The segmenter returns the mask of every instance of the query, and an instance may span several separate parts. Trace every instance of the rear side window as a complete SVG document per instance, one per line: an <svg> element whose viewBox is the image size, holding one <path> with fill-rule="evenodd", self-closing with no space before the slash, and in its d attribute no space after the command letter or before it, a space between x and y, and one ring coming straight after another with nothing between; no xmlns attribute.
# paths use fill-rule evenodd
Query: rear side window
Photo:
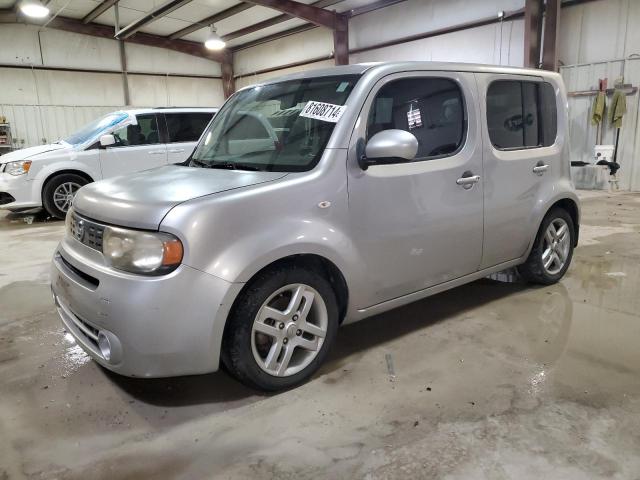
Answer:
<svg viewBox="0 0 640 480"><path fill-rule="evenodd" d="M492 143L496 148L506 150L541 147L553 145L557 134L557 114L555 93L551 84L544 82L538 82L507 80L500 80L492 83L489 87L487 94L487 119L489 135Z"/></svg>
<svg viewBox="0 0 640 480"><path fill-rule="evenodd" d="M169 143L182 142L194 142L198 140L214 114L210 113L181 113L179 114L165 114L169 138Z"/></svg>
<svg viewBox="0 0 640 480"><path fill-rule="evenodd" d="M407 130L417 138L419 145L416 159L420 160L453 154L460 148L464 139L466 122L463 95L457 83L450 79L430 77L426 78L411 78L391 82L380 89L373 103L368 117L367 140L380 131L391 129Z"/></svg>

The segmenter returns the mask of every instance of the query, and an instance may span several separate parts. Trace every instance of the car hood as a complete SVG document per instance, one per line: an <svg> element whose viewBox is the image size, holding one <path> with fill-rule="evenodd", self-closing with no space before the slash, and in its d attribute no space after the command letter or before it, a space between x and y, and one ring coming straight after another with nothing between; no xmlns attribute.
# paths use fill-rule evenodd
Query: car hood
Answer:
<svg viewBox="0 0 640 480"><path fill-rule="evenodd" d="M166 166L129 175L111 178L86 185L79 190L73 202L73 207L76 212L87 217L110 224L145 229L157 229L165 216L175 206L183 202L200 197L276 180L288 174L281 172L261 172L197 168L177 166Z"/></svg>
<svg viewBox="0 0 640 480"><path fill-rule="evenodd" d="M48 157L52 152L59 153L60 150L71 149L70 145L60 144L49 144L26 148L11 152L0 157L0 163L4 164L8 162L15 161L38 158Z"/></svg>

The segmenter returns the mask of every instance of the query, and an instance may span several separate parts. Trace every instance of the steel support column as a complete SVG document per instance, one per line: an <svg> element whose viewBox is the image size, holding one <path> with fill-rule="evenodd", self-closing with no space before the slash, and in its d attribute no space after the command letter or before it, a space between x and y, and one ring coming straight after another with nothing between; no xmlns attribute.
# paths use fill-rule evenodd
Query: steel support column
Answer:
<svg viewBox="0 0 640 480"><path fill-rule="evenodd" d="M223 60L221 64L222 81L223 87L223 91L225 99L229 98L235 91L235 80L233 68L233 56L232 52L225 51Z"/></svg>
<svg viewBox="0 0 640 480"><path fill-rule="evenodd" d="M349 24L349 16L341 14L336 14L336 24L333 31L334 51L334 55L335 65L345 65L349 64L349 32L348 28Z"/></svg>
<svg viewBox="0 0 640 480"><path fill-rule="evenodd" d="M126 54L124 41L120 39L117 40L118 43L121 67L123 88L123 93L125 107L131 105L130 92L128 81L127 68ZM119 13L118 4L114 2L114 36L119 30Z"/></svg>
<svg viewBox="0 0 640 480"><path fill-rule="evenodd" d="M557 48L559 32L560 20L561 0L546 0L544 35L542 57L542 68L546 70L556 71L558 66Z"/></svg>
<svg viewBox="0 0 640 480"><path fill-rule="evenodd" d="M543 0L525 0L524 44L524 67L537 68L540 62L540 54L542 31L542 22Z"/></svg>

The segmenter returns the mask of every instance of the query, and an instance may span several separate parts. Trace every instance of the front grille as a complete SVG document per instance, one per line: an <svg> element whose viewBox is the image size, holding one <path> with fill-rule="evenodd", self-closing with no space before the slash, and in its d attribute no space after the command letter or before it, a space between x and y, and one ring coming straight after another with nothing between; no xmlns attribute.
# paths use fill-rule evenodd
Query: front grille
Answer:
<svg viewBox="0 0 640 480"><path fill-rule="evenodd" d="M92 221L80 216L74 212L72 212L69 227L69 233L72 237L91 248L102 252L103 241L103 237L105 226Z"/></svg>
<svg viewBox="0 0 640 480"><path fill-rule="evenodd" d="M58 258L62 263L68 269L73 273L86 282L92 285L94 289L98 287L100 283L98 279L82 271L74 266L66 259L60 254L56 254L56 258Z"/></svg>
<svg viewBox="0 0 640 480"><path fill-rule="evenodd" d="M98 339L99 330L88 323L74 313L76 323L84 334L88 341L90 341L94 346L98 347L97 337Z"/></svg>

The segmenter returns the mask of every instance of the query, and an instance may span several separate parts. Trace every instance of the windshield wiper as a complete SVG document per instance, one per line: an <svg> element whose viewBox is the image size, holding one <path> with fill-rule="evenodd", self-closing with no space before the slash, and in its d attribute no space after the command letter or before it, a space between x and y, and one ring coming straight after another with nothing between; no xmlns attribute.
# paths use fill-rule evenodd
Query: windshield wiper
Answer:
<svg viewBox="0 0 640 480"><path fill-rule="evenodd" d="M238 170L257 171L261 171L263 170L253 165L243 163L239 163L227 161L228 162L217 162L207 165L206 168L219 169Z"/></svg>
<svg viewBox="0 0 640 480"><path fill-rule="evenodd" d="M188 165L196 165L202 168L208 168L209 166L209 164L201 161L192 157L189 162Z"/></svg>

